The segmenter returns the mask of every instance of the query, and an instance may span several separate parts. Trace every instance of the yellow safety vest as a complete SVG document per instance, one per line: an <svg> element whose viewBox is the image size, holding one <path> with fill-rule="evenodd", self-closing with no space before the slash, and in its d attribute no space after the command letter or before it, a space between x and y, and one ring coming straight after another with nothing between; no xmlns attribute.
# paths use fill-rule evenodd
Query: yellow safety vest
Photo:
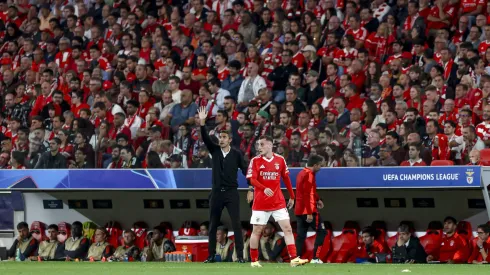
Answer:
<svg viewBox="0 0 490 275"><path fill-rule="evenodd" d="M282 261L282 259L280 255L275 259L269 259L269 256L267 252L266 246L267 240L270 238L261 237L260 240L260 250L261 248L263 258L268 261L279 261L280 257ZM278 240L282 238L279 234L276 233L274 236L273 240L272 238L271 250L274 250L274 248Z"/></svg>
<svg viewBox="0 0 490 275"><path fill-rule="evenodd" d="M41 258L54 259L55 257L55 253L57 248L60 243L56 240L48 240L41 242L39 245L38 252L38 256L43 257Z"/></svg>
<svg viewBox="0 0 490 275"><path fill-rule="evenodd" d="M82 237L77 238L76 241L72 236L65 241L65 250L68 251L75 251L80 246L81 240L85 239Z"/></svg>
<svg viewBox="0 0 490 275"><path fill-rule="evenodd" d="M243 257L244 260L247 261L249 257L250 242L250 238L244 240ZM234 251L232 257L232 258L235 263L238 259L236 251L236 247L235 245Z"/></svg>
<svg viewBox="0 0 490 275"><path fill-rule="evenodd" d="M217 243L216 246L216 254L221 255L222 262L223 261L227 258L230 246L233 244L233 241L227 238L227 241L223 247L220 243Z"/></svg>
<svg viewBox="0 0 490 275"><path fill-rule="evenodd" d="M164 252L165 242L169 239L164 238L160 246L157 245L154 241L149 249L147 249L147 261L149 261L165 259L165 250Z"/></svg>
<svg viewBox="0 0 490 275"><path fill-rule="evenodd" d="M103 253L106 248L109 244L110 243L104 242L102 243L95 243L90 246L87 257L88 259L92 258L97 261L101 260L103 256Z"/></svg>

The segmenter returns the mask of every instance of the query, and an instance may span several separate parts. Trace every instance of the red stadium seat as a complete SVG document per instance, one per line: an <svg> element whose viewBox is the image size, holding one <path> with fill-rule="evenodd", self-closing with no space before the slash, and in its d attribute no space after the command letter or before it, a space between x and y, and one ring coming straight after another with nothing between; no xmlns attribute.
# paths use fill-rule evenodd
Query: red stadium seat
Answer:
<svg viewBox="0 0 490 275"><path fill-rule="evenodd" d="M67 238L71 237L71 224L64 222L60 222L58 225L59 232L58 237L58 241L62 243L64 243Z"/></svg>
<svg viewBox="0 0 490 275"><path fill-rule="evenodd" d="M197 234L199 230L199 225L197 222L193 221L185 221L181 228L179 230L178 235L181 236L196 236L199 234Z"/></svg>
<svg viewBox="0 0 490 275"><path fill-rule="evenodd" d="M175 240L175 238L173 232L173 227L171 223L169 222L161 222L160 225L161 226L165 228L165 235L164 237L172 241L173 243Z"/></svg>
<svg viewBox="0 0 490 275"><path fill-rule="evenodd" d="M490 150L489 148L485 148L485 149L480 150L480 164L483 166L490 166Z"/></svg>
<svg viewBox="0 0 490 275"><path fill-rule="evenodd" d="M373 221L371 225L377 232L376 240L381 243L386 243L386 238L387 232L386 234L387 228L386 224L384 221L376 220L377 221Z"/></svg>
<svg viewBox="0 0 490 275"><path fill-rule="evenodd" d="M346 263L350 259L358 245L358 235L354 229L344 229L341 235L334 237L332 241L332 251L327 261L329 263Z"/></svg>
<svg viewBox="0 0 490 275"><path fill-rule="evenodd" d="M398 240L398 233L388 238L387 242L386 240L386 244L390 249L396 244Z"/></svg>
<svg viewBox="0 0 490 275"><path fill-rule="evenodd" d="M114 247L118 247L119 245L122 241L123 230L119 222L113 221L108 221L110 222L106 223L105 227L108 233L107 240L107 242L111 244Z"/></svg>
<svg viewBox="0 0 490 275"><path fill-rule="evenodd" d="M135 245L141 249L143 249L147 244L148 224L142 221L141 221L134 223L132 229L136 236Z"/></svg>
<svg viewBox="0 0 490 275"><path fill-rule="evenodd" d="M428 228L425 235L419 238L421 243L425 250L428 255L438 255L441 244L442 234L443 224L439 221L433 221L429 223Z"/></svg>
<svg viewBox="0 0 490 275"><path fill-rule="evenodd" d="M453 166L454 164L454 162L450 160L434 160L431 162L431 166Z"/></svg>
<svg viewBox="0 0 490 275"><path fill-rule="evenodd" d="M472 227L470 223L466 221L460 221L457 226L456 232L470 242L473 237L472 231Z"/></svg>
<svg viewBox="0 0 490 275"><path fill-rule="evenodd" d="M48 239L46 232L47 227L45 223L39 221L35 221L31 224L30 231L30 232L35 239L39 241L43 241Z"/></svg>

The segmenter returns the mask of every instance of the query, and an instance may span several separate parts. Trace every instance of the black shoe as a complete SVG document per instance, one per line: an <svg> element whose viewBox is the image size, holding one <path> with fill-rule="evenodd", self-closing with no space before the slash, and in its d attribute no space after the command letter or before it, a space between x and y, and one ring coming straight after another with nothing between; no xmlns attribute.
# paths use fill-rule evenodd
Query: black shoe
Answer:
<svg viewBox="0 0 490 275"><path fill-rule="evenodd" d="M242 258L238 258L237 263L246 263L246 261Z"/></svg>
<svg viewBox="0 0 490 275"><path fill-rule="evenodd" d="M210 256L202 263L214 263L216 262L215 257L216 256Z"/></svg>

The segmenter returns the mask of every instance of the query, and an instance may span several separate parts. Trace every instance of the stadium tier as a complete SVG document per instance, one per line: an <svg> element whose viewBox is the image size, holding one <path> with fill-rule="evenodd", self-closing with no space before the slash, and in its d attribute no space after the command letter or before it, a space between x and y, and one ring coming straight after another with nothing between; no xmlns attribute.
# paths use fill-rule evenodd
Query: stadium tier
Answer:
<svg viewBox="0 0 490 275"><path fill-rule="evenodd" d="M490 203L485 165L490 165L490 4L485 0L133 0L0 0L0 224L0 258L19 260L66 260L105 261L201 261L208 238L184 238L171 227L190 223L182 228L188 236L210 231L210 254L214 254L214 236L219 240L218 253L207 258L208 264L217 260L242 262L241 253L232 253L244 234L234 242L226 236L238 234L239 217L254 217L250 251L251 266L260 267L258 257L266 261L290 261L291 266L303 265L302 244L294 244L287 216L297 216L300 240L307 227L314 227L318 237L311 251L311 235L305 247L314 262L393 261L419 262L424 251L428 262L486 262L490 241L487 237ZM445 251L447 245L468 248L459 259L449 259ZM294 192L300 192L294 215L285 209L293 204ZM416 249L418 257L406 259L408 249ZM414 221L417 231L400 220ZM225 205L231 217L220 215ZM400 250L392 250L394 237ZM278 224L267 223L270 214ZM244 174L235 179L235 168ZM443 229L432 221L443 221Z"/></svg>

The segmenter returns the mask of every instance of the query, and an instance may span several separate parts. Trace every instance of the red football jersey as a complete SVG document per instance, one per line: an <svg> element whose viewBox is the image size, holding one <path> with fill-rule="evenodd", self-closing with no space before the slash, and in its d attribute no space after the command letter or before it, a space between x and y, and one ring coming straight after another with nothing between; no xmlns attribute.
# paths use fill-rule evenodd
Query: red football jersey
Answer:
<svg viewBox="0 0 490 275"><path fill-rule="evenodd" d="M273 197L269 197L261 190L256 190L254 193L253 210L262 211L272 211L287 207L286 206L285 199L282 193L280 182L281 178L289 177L289 171L285 159L281 156L274 153L272 158L268 159L260 155L253 158L250 162L246 178L249 179L255 179L266 188L270 188L274 193Z"/></svg>

